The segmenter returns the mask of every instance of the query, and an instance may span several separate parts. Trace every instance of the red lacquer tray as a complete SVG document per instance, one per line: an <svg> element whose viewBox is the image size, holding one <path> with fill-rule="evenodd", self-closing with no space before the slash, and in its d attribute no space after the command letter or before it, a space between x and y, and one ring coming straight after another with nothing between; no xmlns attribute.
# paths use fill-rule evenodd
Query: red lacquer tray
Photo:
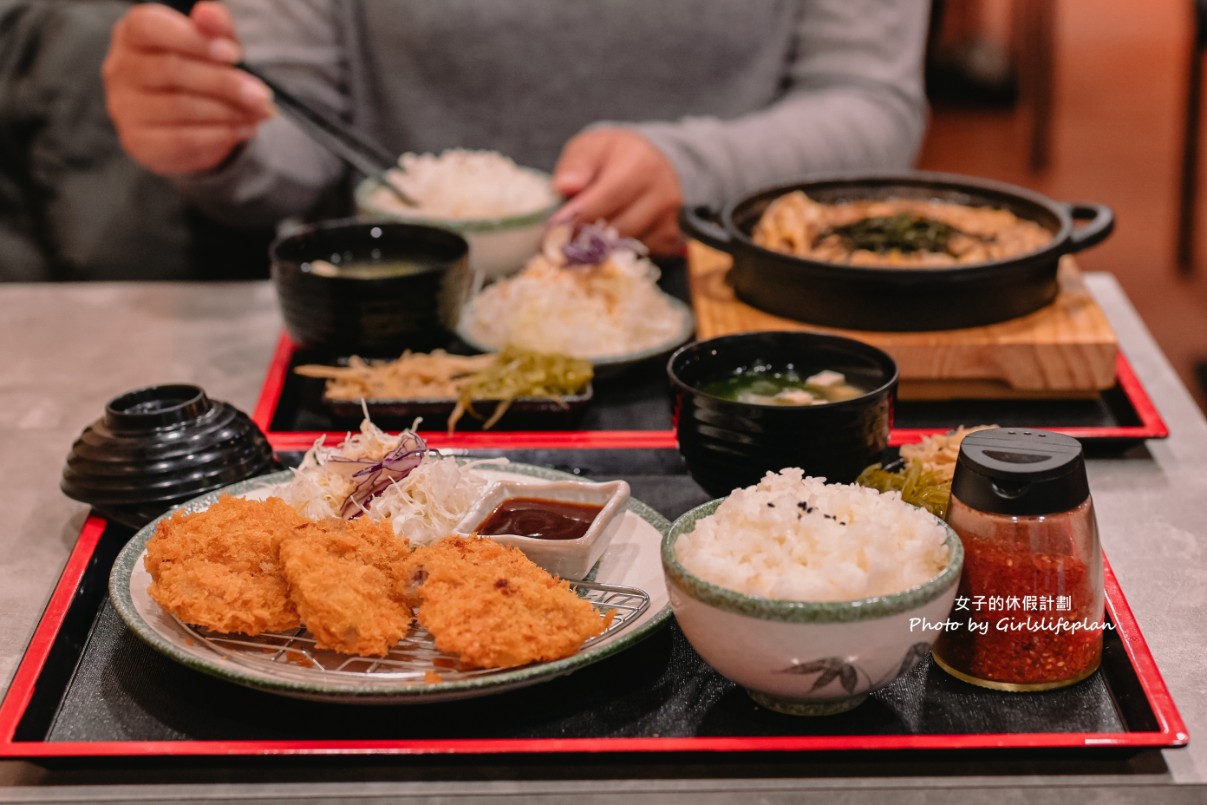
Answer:
<svg viewBox="0 0 1207 805"><path fill-rule="evenodd" d="M107 580L114 556L132 533L95 516L88 519L0 708L0 757L46 758L311 755L368 756L591 755L653 757L674 753L717 753L775 758L801 751L836 753L968 750L1138 750L1185 745L1189 737L1109 564L1105 579L1109 620L1102 669L1088 680L1063 691L1017 697L963 685L926 662L849 714L823 719L794 719L764 711L699 660L672 621L633 648L562 678L475 702L424 705L419 718L412 707L321 705L243 689L184 668L152 651L127 632L107 601ZM624 476L631 481L634 496L672 518L707 498L682 470L669 417L656 386L638 407L632 428L426 433L434 447L452 447L568 469L590 477ZM253 414L286 464L324 435L343 437L344 428L280 428L282 408L302 411L307 403L289 388L295 348L282 337ZM1124 444L1167 435L1165 427L1122 355L1112 423L1062 429L1080 438ZM892 444L911 442L961 423L912 425L900 419ZM643 375L645 383L657 382L658 366Z"/></svg>
<svg viewBox="0 0 1207 805"><path fill-rule="evenodd" d="M55 723L64 717L71 687L88 684L79 678L85 655L104 639L104 632L87 625L106 604L102 591L114 550L104 520L95 516L88 519L0 709L0 756L34 758L343 754L417 755L456 754L736 752L750 753L1005 749L1139 749L1183 746L1188 740L1187 732L1108 563L1105 578L1109 623L1103 667L1095 676L1120 718L1120 729L1096 731L1062 731L1059 723L1037 724L1035 731L936 733L879 733L843 732L839 721L826 719L823 733L816 732L817 719L791 720L783 734L710 734L716 730L701 730L701 734L600 735L477 736L469 723L464 724L466 737L380 739L355 737L248 739L215 737L213 728L203 740L178 734L169 740L130 735L120 740L65 740L56 737ZM166 679L176 685L175 676L194 673L167 661ZM186 677L181 695L206 696L193 679ZM115 705L111 695L94 705L109 720ZM367 707L342 708L345 718L366 718ZM1092 696L1092 688L1070 689L1067 696ZM314 706L283 699L281 706L296 709ZM996 695L965 686L964 696ZM389 718L404 719L408 712L394 708ZM1048 699L1034 712L1043 713L1055 699ZM277 697L268 697L267 707L277 706ZM1076 709L1082 706L1075 698L1067 701ZM1010 699L1022 705L1029 697ZM226 682L213 683L240 691ZM151 694L148 701L164 698Z"/></svg>

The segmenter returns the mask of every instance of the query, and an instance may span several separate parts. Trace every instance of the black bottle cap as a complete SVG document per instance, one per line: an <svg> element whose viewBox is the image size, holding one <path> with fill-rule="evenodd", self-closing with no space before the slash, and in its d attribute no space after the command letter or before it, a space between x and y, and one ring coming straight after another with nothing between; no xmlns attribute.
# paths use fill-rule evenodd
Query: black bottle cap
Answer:
<svg viewBox="0 0 1207 805"><path fill-rule="evenodd" d="M952 484L952 495L974 510L1016 516L1044 515L1067 511L1083 503L1090 496L1081 444L1074 438L1041 430L1017 428L999 428L975 432L962 441Z"/></svg>

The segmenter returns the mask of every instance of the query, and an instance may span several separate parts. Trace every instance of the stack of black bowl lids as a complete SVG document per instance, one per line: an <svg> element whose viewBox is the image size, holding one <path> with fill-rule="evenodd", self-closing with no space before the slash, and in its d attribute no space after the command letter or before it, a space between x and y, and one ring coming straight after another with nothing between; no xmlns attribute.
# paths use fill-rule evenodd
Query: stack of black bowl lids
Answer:
<svg viewBox="0 0 1207 805"><path fill-rule="evenodd" d="M70 449L60 487L68 497L87 503L111 520L138 529L175 506L197 496L277 468L270 445L261 430L243 412L224 402L211 400L199 386L185 384L169 384L134 390L109 401L103 417L86 428Z"/></svg>

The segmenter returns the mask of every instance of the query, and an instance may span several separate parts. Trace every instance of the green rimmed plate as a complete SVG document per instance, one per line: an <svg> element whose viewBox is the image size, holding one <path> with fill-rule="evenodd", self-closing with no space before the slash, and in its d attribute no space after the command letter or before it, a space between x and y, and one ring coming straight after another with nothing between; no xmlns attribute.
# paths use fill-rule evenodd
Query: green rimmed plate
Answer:
<svg viewBox="0 0 1207 805"><path fill-rule="evenodd" d="M372 664L366 659L334 672L305 662L264 660L273 647L242 640L210 640L175 619L150 598L147 590L151 579L144 566L145 547L162 517L142 528L119 553L110 576L109 597L122 620L136 635L154 649L185 666L237 684L292 697L323 701L393 704L426 703L479 697L536 684L571 672L625 650L666 622L671 612L660 559L660 544L671 523L644 503L631 499L618 531L592 575L596 584L641 589L648 598L648 605L624 624L564 659L519 667L462 674L445 673L443 667L432 667L442 678L430 681L412 674L373 673L361 669ZM261 499L292 477L287 470L242 482L182 504L185 511L203 511L225 493ZM575 476L542 467L514 463L474 469L489 480L582 480Z"/></svg>

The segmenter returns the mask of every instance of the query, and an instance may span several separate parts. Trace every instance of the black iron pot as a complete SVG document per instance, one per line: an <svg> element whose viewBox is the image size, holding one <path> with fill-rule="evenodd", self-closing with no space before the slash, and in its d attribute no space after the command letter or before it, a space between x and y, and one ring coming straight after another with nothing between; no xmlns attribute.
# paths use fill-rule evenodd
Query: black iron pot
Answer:
<svg viewBox="0 0 1207 805"><path fill-rule="evenodd" d="M894 174L850 174L822 177L760 190L731 202L719 213L705 206L683 210L680 223L687 234L734 257L729 279L738 298L769 313L819 325L880 331L902 331L944 329L983 325L1026 315L1052 302L1058 293L1057 270L1060 258L1102 242L1115 227L1112 209L1097 203L1061 203L1016 186L972 177L919 171ZM1038 223L1054 235L1044 248L1004 260L941 268L880 268L841 265L802 258L756 246L750 234L767 207L776 198L799 189L818 202L830 203L887 198L921 198L968 205L1001 208Z"/></svg>

